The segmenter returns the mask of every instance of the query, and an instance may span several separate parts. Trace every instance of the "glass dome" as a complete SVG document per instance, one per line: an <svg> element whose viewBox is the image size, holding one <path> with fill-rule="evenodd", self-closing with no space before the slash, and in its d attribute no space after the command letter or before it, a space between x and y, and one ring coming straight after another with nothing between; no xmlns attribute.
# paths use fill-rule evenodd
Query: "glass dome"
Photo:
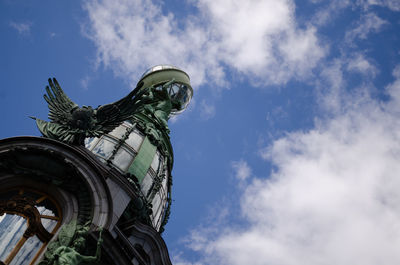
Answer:
<svg viewBox="0 0 400 265"><path fill-rule="evenodd" d="M173 104L173 107L170 113L175 115L179 114L185 110L190 102L192 95L193 94L191 89L189 89L187 85L180 83L174 82L167 87L167 90ZM162 85L159 86L154 89L158 90L162 90Z"/></svg>
<svg viewBox="0 0 400 265"><path fill-rule="evenodd" d="M157 90L161 91L163 87L166 83L171 82L167 88L168 93L172 101L173 106L171 114L178 114L184 111L188 105L193 95L193 90L190 84L190 79L187 73L174 66L170 65L157 65L148 69L142 76L138 83L142 82L144 83L143 87L146 88L152 86Z"/></svg>
<svg viewBox="0 0 400 265"><path fill-rule="evenodd" d="M145 71L141 77L142 80L143 78L151 73L158 71L169 69L173 69L181 71L180 69L172 65L165 64L161 65L157 65L150 68Z"/></svg>

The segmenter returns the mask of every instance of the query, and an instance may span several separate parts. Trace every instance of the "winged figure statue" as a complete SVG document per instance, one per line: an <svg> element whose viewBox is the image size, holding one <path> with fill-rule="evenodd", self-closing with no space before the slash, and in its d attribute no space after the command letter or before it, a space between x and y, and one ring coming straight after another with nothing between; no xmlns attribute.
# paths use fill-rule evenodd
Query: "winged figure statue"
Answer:
<svg viewBox="0 0 400 265"><path fill-rule="evenodd" d="M143 82L139 83L136 88L125 97L113 103L100 106L95 109L89 106L84 106L80 107L71 100L64 92L55 78L48 80L49 84L46 88L47 96L45 93L44 98L48 104L49 110L49 116L50 122L31 117L36 120L37 125L42 134L46 137L58 140L70 144L84 145L84 138L91 137L98 137L111 131L125 120L129 119L142 102L140 95L147 91L139 89L143 86Z"/></svg>

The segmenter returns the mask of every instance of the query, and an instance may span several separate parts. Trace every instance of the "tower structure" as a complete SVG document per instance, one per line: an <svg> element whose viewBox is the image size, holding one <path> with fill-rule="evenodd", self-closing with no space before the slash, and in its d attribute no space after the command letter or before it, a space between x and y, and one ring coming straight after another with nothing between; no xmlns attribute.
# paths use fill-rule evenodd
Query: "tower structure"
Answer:
<svg viewBox="0 0 400 265"><path fill-rule="evenodd" d="M68 98L55 80L50 80L45 97L50 109L50 122L35 119L43 137L22 136L0 140L0 264L124 264L171 264L166 246L161 236L170 213L173 157L167 122L170 116L181 113L190 102L193 93L188 75L178 68L168 65L158 65L147 70L140 79L136 88L126 97L117 102L94 109L90 107L79 107Z"/></svg>

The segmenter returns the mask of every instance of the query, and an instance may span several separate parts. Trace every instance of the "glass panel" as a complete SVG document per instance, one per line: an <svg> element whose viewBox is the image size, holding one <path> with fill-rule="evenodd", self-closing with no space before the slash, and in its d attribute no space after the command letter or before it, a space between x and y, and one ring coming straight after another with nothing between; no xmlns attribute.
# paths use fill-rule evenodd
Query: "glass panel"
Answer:
<svg viewBox="0 0 400 265"><path fill-rule="evenodd" d="M154 197L153 202L152 200L152 205L153 217L157 214L161 201L160 195L158 192Z"/></svg>
<svg viewBox="0 0 400 265"><path fill-rule="evenodd" d="M153 176L152 178L151 174L147 173L143 180L141 184L141 188L143 195L147 196L147 194L152 185L153 181Z"/></svg>
<svg viewBox="0 0 400 265"><path fill-rule="evenodd" d="M38 210L41 215L51 216L55 217L56 215L50 210L49 210L42 206L35 206Z"/></svg>
<svg viewBox="0 0 400 265"><path fill-rule="evenodd" d="M129 169L128 168L133 160L134 155L126 151L126 150L122 148L118 150L114 158L113 163L114 165L124 172L125 172Z"/></svg>
<svg viewBox="0 0 400 265"><path fill-rule="evenodd" d="M157 211L158 212L153 213L153 223L154 227L158 230L160 226L161 222L160 217L161 219L161 215L163 211L165 203L165 200L160 200L160 205L158 206L160 206Z"/></svg>
<svg viewBox="0 0 400 265"><path fill-rule="evenodd" d="M126 133L127 129L125 126L121 125L120 125L111 132L110 131L110 135L114 136L119 139L121 139L125 133Z"/></svg>
<svg viewBox="0 0 400 265"><path fill-rule="evenodd" d="M14 258L10 264L11 265L16 265L29 264L29 263L34 257L39 250L40 248L43 243L36 237L38 236L34 236L29 238L28 239Z"/></svg>
<svg viewBox="0 0 400 265"><path fill-rule="evenodd" d="M153 223L155 228L158 229L160 225L162 220L161 219L163 215L164 210L166 205L167 198L166 197L166 189L163 188L165 187L164 185L166 185L166 179L164 179L163 182L163 186L162 186L156 196L160 198L159 204L160 206L157 211L158 212L153 212Z"/></svg>
<svg viewBox="0 0 400 265"><path fill-rule="evenodd" d="M156 153L151 164L151 167L154 171L155 172L157 173L158 172L158 168L160 163L160 156L159 152L156 152Z"/></svg>
<svg viewBox="0 0 400 265"><path fill-rule="evenodd" d="M93 148L97 143L99 139L100 138L94 137L90 138L86 138L85 141L85 146L88 150L92 150Z"/></svg>
<svg viewBox="0 0 400 265"><path fill-rule="evenodd" d="M44 228L51 233L55 227L58 221L53 219L45 218L41 218L41 221ZM53 212L51 210L47 209L44 207L37 207L40 214L40 215L49 216L55 216Z"/></svg>
<svg viewBox="0 0 400 265"><path fill-rule="evenodd" d="M170 93L170 95L172 98L176 98L176 96L178 93L180 89L180 85L178 83L174 83L172 86Z"/></svg>
<svg viewBox="0 0 400 265"><path fill-rule="evenodd" d="M1 217L0 224L0 260L5 260L5 259L15 246L17 242L21 239L23 234L27 228L27 224L26 219L17 215L5 214Z"/></svg>
<svg viewBox="0 0 400 265"><path fill-rule="evenodd" d="M128 136L130 137L126 140L126 144L127 144L131 147L132 147L137 153L139 149L141 144L142 144L144 137L136 130L135 130Z"/></svg>
<svg viewBox="0 0 400 265"><path fill-rule="evenodd" d="M36 206L41 214L43 215L58 216L59 216L58 210L57 208L52 201L48 198L46 198L46 199L42 201L37 204L36 205ZM44 212L42 214L42 211L46 211Z"/></svg>
<svg viewBox="0 0 400 265"><path fill-rule="evenodd" d="M42 206L38 206L40 207L37 207L38 211L39 211L40 215L55 216L56 216L53 212L53 211Z"/></svg>
<svg viewBox="0 0 400 265"><path fill-rule="evenodd" d="M168 175L165 175L162 181L162 187L166 192L167 190L167 185Z"/></svg>
<svg viewBox="0 0 400 265"><path fill-rule="evenodd" d="M171 94L171 96L173 100L181 105L179 109L174 109L173 111L177 112L175 114L182 112L186 108L190 101L192 96L192 92L187 86L183 84L179 84L179 91L174 93L175 94Z"/></svg>
<svg viewBox="0 0 400 265"><path fill-rule="evenodd" d="M92 152L99 156L104 158L106 159L110 157L114 148L116 144L116 143L109 138L106 137L102 137L99 142L95 147Z"/></svg>
<svg viewBox="0 0 400 265"><path fill-rule="evenodd" d="M154 219L155 227L158 230L160 227L161 223L162 219L161 221L161 215L163 211L164 207L160 207L159 210L156 215Z"/></svg>
<svg viewBox="0 0 400 265"><path fill-rule="evenodd" d="M41 217L41 221L44 228L51 233L55 227L57 225L58 221L52 219L42 218Z"/></svg>

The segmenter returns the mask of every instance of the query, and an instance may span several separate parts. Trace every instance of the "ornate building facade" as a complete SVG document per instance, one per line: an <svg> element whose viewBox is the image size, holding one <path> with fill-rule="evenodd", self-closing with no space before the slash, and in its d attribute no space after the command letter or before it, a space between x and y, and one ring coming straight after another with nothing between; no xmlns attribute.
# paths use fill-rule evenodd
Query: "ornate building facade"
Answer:
<svg viewBox="0 0 400 265"><path fill-rule="evenodd" d="M50 80L45 97L50 109L49 121L35 120L44 137L16 137L0 140L0 264L121 264L171 264L167 248L161 236L170 213L173 157L167 122L170 116L182 112L187 106L193 94L188 75L177 68L167 65L158 65L145 72L134 91L120 101L93 109L89 107L79 107L66 96L56 80Z"/></svg>

